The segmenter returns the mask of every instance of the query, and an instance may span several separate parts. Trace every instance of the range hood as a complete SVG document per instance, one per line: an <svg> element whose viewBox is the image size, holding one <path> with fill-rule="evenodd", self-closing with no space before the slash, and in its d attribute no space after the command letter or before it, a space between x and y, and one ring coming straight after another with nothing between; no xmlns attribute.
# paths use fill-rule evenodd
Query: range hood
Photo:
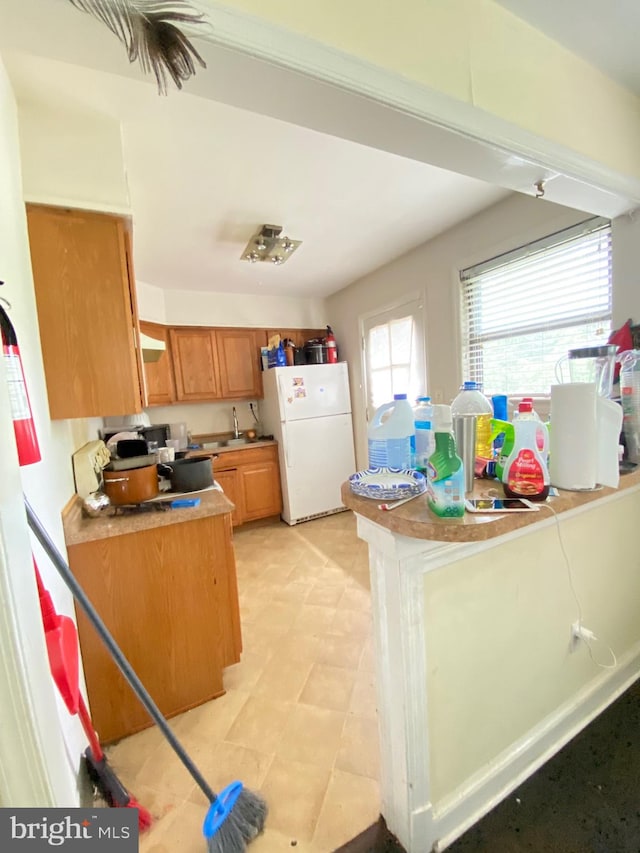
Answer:
<svg viewBox="0 0 640 853"><path fill-rule="evenodd" d="M167 349L164 341L157 340L143 333L140 333L140 344L142 355L142 360L146 363L158 361L163 352Z"/></svg>

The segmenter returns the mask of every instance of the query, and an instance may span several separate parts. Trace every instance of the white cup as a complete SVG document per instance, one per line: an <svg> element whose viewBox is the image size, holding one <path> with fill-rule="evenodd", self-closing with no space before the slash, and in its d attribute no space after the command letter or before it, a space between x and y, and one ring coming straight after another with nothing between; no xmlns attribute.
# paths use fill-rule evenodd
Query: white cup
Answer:
<svg viewBox="0 0 640 853"><path fill-rule="evenodd" d="M163 463L174 461L175 457L175 448L167 446L168 447L162 447L158 449L158 462Z"/></svg>

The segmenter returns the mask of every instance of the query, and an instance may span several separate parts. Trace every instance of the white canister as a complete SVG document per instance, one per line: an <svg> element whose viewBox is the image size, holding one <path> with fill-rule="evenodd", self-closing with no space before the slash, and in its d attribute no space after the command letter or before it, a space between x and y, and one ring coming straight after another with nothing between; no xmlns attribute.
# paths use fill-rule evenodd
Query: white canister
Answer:
<svg viewBox="0 0 640 853"><path fill-rule="evenodd" d="M175 457L175 448L167 446L168 447L162 447L158 449L158 461L161 463L165 463L169 462L174 461Z"/></svg>

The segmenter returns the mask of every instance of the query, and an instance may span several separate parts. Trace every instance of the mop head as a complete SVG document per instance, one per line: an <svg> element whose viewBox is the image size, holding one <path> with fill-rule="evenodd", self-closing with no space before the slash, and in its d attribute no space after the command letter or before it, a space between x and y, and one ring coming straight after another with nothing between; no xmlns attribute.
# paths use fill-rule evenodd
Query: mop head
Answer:
<svg viewBox="0 0 640 853"><path fill-rule="evenodd" d="M146 831L152 824L153 820L149 811L143 806L128 792L107 762L106 757L102 756L98 761L94 756L89 746L84 753L86 768L90 779L95 788L110 807L138 809L138 824L140 833Z"/></svg>
<svg viewBox="0 0 640 853"><path fill-rule="evenodd" d="M241 782L236 781L227 786L211 805L204 821L203 832L207 840L208 853L244 853L247 844L263 831L267 814L267 805L258 795L244 788Z"/></svg>

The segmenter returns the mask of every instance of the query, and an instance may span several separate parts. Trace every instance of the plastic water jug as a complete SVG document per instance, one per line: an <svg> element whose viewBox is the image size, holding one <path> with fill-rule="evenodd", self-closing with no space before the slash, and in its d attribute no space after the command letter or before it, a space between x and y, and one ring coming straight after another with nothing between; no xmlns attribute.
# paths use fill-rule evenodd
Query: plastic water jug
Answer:
<svg viewBox="0 0 640 853"><path fill-rule="evenodd" d="M425 474L429 458L435 449L435 439L432 427L432 409L431 398L427 396L422 396L417 399L414 409L415 443L415 454L414 467L421 472Z"/></svg>
<svg viewBox="0 0 640 853"><path fill-rule="evenodd" d="M368 463L370 468L385 468L410 469L415 455L415 433L413 412L405 394L396 394L393 401L385 404L377 409L368 428Z"/></svg>

